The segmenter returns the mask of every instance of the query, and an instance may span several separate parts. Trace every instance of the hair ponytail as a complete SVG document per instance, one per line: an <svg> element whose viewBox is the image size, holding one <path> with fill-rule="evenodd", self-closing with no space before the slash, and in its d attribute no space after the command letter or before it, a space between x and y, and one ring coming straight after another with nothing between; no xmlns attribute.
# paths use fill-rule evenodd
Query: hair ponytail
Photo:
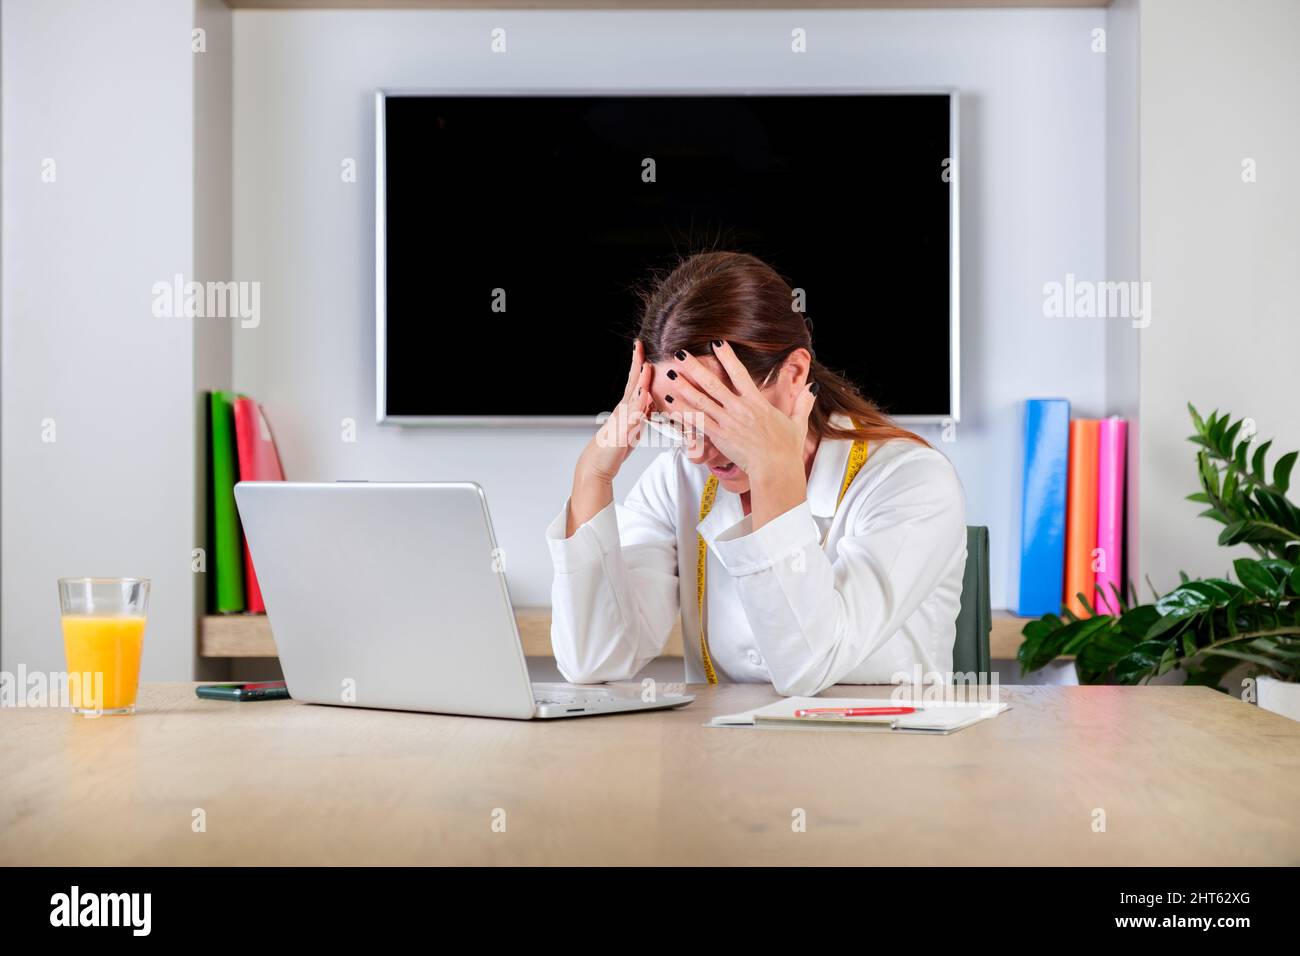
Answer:
<svg viewBox="0 0 1300 956"><path fill-rule="evenodd" d="M863 396L856 386L841 375L829 369L813 358L810 369L810 379L818 384L817 400L809 419L809 428L821 437L868 441L877 443L893 439L907 440L929 445L923 438L893 422L875 403ZM837 414L847 416L855 426L847 428L832 423L831 417Z"/></svg>

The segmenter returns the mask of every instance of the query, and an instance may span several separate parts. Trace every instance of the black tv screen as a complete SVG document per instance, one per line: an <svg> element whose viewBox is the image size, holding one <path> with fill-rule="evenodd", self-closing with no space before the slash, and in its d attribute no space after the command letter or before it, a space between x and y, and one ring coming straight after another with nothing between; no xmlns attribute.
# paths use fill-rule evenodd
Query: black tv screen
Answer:
<svg viewBox="0 0 1300 956"><path fill-rule="evenodd" d="M379 420L389 422L578 419L586 421L611 408L621 394L640 311L636 291L651 270L670 267L680 255L708 249L737 249L763 258L803 291L819 360L846 373L890 413L914 420L956 417L956 270L955 97L949 94L836 94L759 95L378 95L377 268ZM645 181L646 159L653 160L653 181Z"/></svg>

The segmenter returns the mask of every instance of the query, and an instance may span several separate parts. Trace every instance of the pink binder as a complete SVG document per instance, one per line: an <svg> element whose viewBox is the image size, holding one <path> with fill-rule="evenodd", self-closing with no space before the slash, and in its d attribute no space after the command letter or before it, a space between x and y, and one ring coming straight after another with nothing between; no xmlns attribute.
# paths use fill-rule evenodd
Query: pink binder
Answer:
<svg viewBox="0 0 1300 956"><path fill-rule="evenodd" d="M1098 461L1096 596L1094 606L1100 614L1119 614L1115 591L1124 594L1123 576L1124 522L1127 421L1115 416L1100 421Z"/></svg>

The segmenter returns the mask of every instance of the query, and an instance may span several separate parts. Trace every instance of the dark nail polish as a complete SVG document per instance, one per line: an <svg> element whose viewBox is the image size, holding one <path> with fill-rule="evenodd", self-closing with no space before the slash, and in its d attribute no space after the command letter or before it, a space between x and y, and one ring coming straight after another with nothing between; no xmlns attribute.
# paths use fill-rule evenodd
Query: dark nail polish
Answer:
<svg viewBox="0 0 1300 956"><path fill-rule="evenodd" d="M665 398L668 403L673 403L674 400L672 395L666 395Z"/></svg>
<svg viewBox="0 0 1300 956"><path fill-rule="evenodd" d="M819 383L813 382L809 388L810 393L814 395L818 394L820 387Z"/></svg>
<svg viewBox="0 0 1300 956"><path fill-rule="evenodd" d="M638 387L637 392L638 397L642 392L642 388L640 387Z"/></svg>
<svg viewBox="0 0 1300 956"><path fill-rule="evenodd" d="M666 372L668 379L674 380L678 377L676 371L671 369Z"/></svg>
<svg viewBox="0 0 1300 956"><path fill-rule="evenodd" d="M723 340L714 340L712 344L714 348L721 348L723 344Z"/></svg>
<svg viewBox="0 0 1300 956"><path fill-rule="evenodd" d="M685 361L687 357L687 353L683 350L678 350L675 354L676 359L680 361Z"/></svg>

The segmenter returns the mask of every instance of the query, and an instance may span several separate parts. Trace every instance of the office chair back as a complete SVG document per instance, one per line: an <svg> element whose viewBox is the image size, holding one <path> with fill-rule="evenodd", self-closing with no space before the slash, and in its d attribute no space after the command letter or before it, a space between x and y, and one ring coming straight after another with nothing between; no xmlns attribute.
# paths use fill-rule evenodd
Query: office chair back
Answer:
<svg viewBox="0 0 1300 956"><path fill-rule="evenodd" d="M987 674L990 669L990 636L992 624L989 576L989 535L987 526L967 526L967 555L959 613L956 622L956 635L953 653L953 670L957 673Z"/></svg>

